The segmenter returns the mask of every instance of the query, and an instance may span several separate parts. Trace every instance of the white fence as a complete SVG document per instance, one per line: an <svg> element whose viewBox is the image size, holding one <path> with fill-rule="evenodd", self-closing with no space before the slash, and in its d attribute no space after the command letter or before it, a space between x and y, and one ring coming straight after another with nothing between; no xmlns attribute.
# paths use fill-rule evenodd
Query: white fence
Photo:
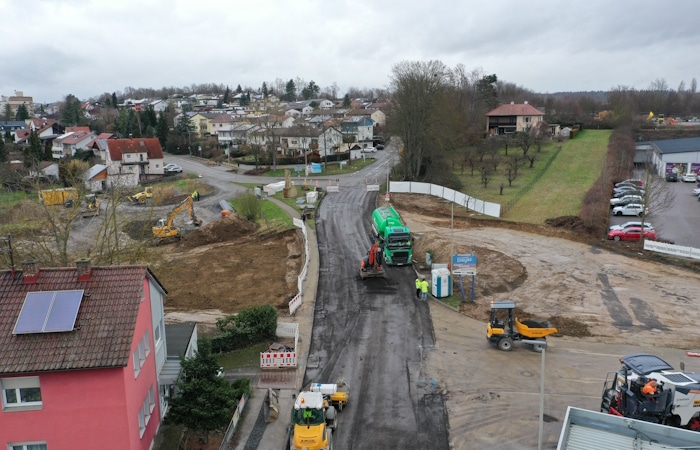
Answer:
<svg viewBox="0 0 700 450"><path fill-rule="evenodd" d="M220 450L224 450L228 448L231 441L236 430L242 414L244 410L247 403L248 394L244 394L240 399L227 429L225 433L224 438L220 447Z"/></svg>
<svg viewBox="0 0 700 450"><path fill-rule="evenodd" d="M493 217L500 218L501 205L496 203L487 202L483 201L446 187L427 183L415 182L402 182L390 181L389 186L389 192L394 193L410 193L431 195L442 198L479 213Z"/></svg>
<svg viewBox="0 0 700 450"><path fill-rule="evenodd" d="M676 256L685 257L700 260L700 249L689 247L646 240L644 242L644 249L647 250Z"/></svg>
<svg viewBox="0 0 700 450"><path fill-rule="evenodd" d="M290 317L301 306L302 300L303 281L305 280L307 274L309 262L309 248L307 231L304 223L301 219L293 218L294 225L301 229L304 237L305 253L305 261L302 270L297 279L298 292L290 302L289 305L289 311Z"/></svg>

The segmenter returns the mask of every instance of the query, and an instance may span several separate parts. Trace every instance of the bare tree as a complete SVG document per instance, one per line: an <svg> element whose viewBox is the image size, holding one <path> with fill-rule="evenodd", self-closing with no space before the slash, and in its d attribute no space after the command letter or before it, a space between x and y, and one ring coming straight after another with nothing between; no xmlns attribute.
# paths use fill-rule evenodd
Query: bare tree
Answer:
<svg viewBox="0 0 700 450"><path fill-rule="evenodd" d="M507 163L506 170L509 188L512 186L512 182L516 179L518 175L519 169L525 165L525 159L520 155L514 154L507 158Z"/></svg>

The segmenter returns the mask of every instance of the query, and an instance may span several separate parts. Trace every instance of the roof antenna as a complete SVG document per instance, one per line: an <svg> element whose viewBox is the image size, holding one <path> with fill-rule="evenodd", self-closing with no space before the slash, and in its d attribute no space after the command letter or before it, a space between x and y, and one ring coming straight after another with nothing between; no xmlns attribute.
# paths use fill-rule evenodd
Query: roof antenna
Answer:
<svg viewBox="0 0 700 450"><path fill-rule="evenodd" d="M7 249L0 249L0 253L7 253L9 256L10 262L10 266L12 273L13 277L14 276L15 270L15 266L13 258L13 254L11 240L11 236L9 233L8 236L4 238L0 237L0 241L3 241L7 243Z"/></svg>

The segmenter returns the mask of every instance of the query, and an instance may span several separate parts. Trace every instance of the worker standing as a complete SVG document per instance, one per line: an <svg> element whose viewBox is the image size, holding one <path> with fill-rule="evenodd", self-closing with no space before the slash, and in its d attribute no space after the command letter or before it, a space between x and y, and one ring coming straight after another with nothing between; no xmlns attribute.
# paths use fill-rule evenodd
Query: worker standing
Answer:
<svg viewBox="0 0 700 450"><path fill-rule="evenodd" d="M428 297L429 284L427 280L425 280L425 277L421 277L421 297L422 301L427 301Z"/></svg>
<svg viewBox="0 0 700 450"><path fill-rule="evenodd" d="M415 281L416 295L417 299L421 299L421 278L417 276L416 280Z"/></svg>

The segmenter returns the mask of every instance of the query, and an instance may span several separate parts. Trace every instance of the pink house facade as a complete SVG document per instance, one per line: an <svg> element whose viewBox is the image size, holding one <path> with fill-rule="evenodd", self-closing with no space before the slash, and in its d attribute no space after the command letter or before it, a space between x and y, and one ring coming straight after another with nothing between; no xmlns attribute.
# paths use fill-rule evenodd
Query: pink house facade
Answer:
<svg viewBox="0 0 700 450"><path fill-rule="evenodd" d="M0 271L0 449L21 450L66 450L80 448L150 450L167 406L165 394L171 387L158 381L167 356L163 310L164 289L146 266L91 267L89 260L79 260L74 268L40 268L34 263L25 263L22 270Z"/></svg>

